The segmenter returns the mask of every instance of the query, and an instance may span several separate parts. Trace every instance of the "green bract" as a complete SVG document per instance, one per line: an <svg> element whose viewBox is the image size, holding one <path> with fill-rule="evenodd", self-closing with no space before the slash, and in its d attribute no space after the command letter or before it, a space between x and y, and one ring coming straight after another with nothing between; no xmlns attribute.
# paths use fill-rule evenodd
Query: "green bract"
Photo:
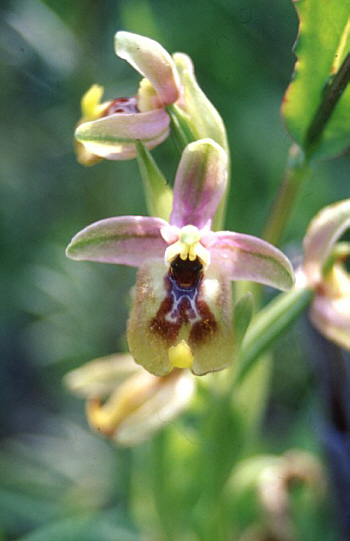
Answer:
<svg viewBox="0 0 350 541"><path fill-rule="evenodd" d="M295 52L297 57L294 78L285 95L282 110L286 125L292 137L306 152L311 158L328 158L340 153L350 146L350 87L346 84L349 79L350 63L342 82L335 78L349 52L350 36L349 38L350 24L349 16L350 10L350 0L309 0L295 3L300 21L299 35Z"/></svg>
<svg viewBox="0 0 350 541"><path fill-rule="evenodd" d="M188 121L194 134L196 139L211 138L228 153L228 145L225 127L222 119L218 112L198 85L189 57L182 53L174 53L173 58L176 66L178 70L184 93L184 108L188 116Z"/></svg>

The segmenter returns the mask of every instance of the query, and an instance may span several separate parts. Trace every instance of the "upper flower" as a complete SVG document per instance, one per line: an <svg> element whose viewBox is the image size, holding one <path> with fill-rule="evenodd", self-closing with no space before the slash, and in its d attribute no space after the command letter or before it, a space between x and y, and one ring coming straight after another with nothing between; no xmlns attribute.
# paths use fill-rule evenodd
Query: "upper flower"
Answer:
<svg viewBox="0 0 350 541"><path fill-rule="evenodd" d="M67 249L67 255L73 259L122 264L140 267L128 328L128 342L130 351L136 361L152 373L159 376L167 374L175 367L182 368L187 367L199 375L228 366L232 360L235 344L232 326L231 291L230 280L251 280L282 289L289 289L293 283L293 273L289 260L276 248L264 241L252 236L229 231L211 232L211 222L226 187L227 179L227 153L209 138L189 144L183 153L175 178L173 207L169 222L159 218L134 216L116 217L100 221L87 227L74 237Z"/></svg>
<svg viewBox="0 0 350 541"><path fill-rule="evenodd" d="M115 39L115 49L118 56L128 61L144 78L141 82L137 96L129 98L120 98L100 104L104 88L94 85L84 96L82 102L82 109L83 117L79 124L75 134L77 141L85 146L86 156L78 152L78 158L81 163L88 164L95 162L92 156L118 160L124 160L136 157L135 140L141 140L149 150L162 142L169 134L170 117L165 110L166 106L177 101L180 95L180 80L174 61L164 48L154 40L127 32L117 32ZM89 104L88 115L85 113Z"/></svg>
<svg viewBox="0 0 350 541"><path fill-rule="evenodd" d="M176 53L172 56L157 42L144 36L122 31L115 35L115 50L117 55L127 61L143 76L136 96L129 98L123 97L101 103L103 88L94 84L83 97L81 104L82 116L75 133L78 161L85 165L91 165L103 158L115 160L127 160L135 157L137 153L134 141L141 141L148 149L152 149L166 139L169 134L170 117L167 108L171 105L177 104L173 112L193 139L211 138L227 150L226 132L221 117L199 87L194 76L193 66L189 57L182 53Z"/></svg>
<svg viewBox="0 0 350 541"><path fill-rule="evenodd" d="M350 227L350 199L348 199L326 207L319 212L311 222L303 241L305 255L302 267L297 274L297 285L301 287L308 287L314 289L316 294L311 306L310 315L311 320L317 329L328 338L346 349L350 349L350 277L343 264L344 260L350 255L350 243L336 243L342 234Z"/></svg>

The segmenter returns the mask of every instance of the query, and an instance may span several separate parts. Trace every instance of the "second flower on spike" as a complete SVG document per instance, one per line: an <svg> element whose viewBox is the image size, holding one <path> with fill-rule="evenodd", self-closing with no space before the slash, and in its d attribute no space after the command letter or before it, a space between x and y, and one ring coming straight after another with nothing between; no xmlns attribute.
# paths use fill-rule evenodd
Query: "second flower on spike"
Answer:
<svg viewBox="0 0 350 541"><path fill-rule="evenodd" d="M67 249L67 255L72 259L131 265L140 268L138 275L128 326L128 343L130 351L136 361L154 375L161 376L168 374L174 368L190 368L194 374L199 375L225 368L232 362L235 350L235 339L232 323L231 288L230 281L235 280L251 280L285 290L292 286L294 278L290 262L278 249L258 238L229 231L215 232L211 231L211 222L226 188L227 180L227 153L211 139L204 139L190 144L185 148L177 172L174 187L174 201L169 223L159 218L134 216L110 218L88 226L74 237Z"/></svg>

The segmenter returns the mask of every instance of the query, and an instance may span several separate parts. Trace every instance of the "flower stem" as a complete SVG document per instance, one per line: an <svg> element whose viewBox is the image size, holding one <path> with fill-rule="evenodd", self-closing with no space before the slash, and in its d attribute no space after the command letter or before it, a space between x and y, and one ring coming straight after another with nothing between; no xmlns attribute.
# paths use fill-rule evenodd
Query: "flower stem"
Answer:
<svg viewBox="0 0 350 541"><path fill-rule="evenodd" d="M296 319L307 307L313 298L314 292L308 289L297 289L295 288L290 291L282 294L278 296L259 312L248 329L246 334L239 354L237 370L235 374L234 385L242 381L258 359L266 350Z"/></svg>
<svg viewBox="0 0 350 541"><path fill-rule="evenodd" d="M302 185L311 175L311 167L305 157L304 153L298 145L293 144L289 151L286 170L276 197L262 235L265 240L275 245L277 245L281 239L283 233L291 214L299 191Z"/></svg>
<svg viewBox="0 0 350 541"><path fill-rule="evenodd" d="M331 78L331 82L325 87L321 102L306 133L305 139L303 145L306 154L309 158L316 149L321 139L324 130L337 104L348 84L350 80L350 53L348 53L336 74Z"/></svg>
<svg viewBox="0 0 350 541"><path fill-rule="evenodd" d="M165 452L166 446L166 433L162 431L154 437L152 441L152 453L151 457L152 461L152 480L154 501L160 525L165 535L165 539L169 541L175 541L176 537L174 534L174 527L172 513L173 509L170 500L170 495L168 490L166 460Z"/></svg>
<svg viewBox="0 0 350 541"><path fill-rule="evenodd" d="M307 130L303 146L304 151L295 144L290 147L286 170L278 193L274 203L269 217L263 232L263 238L273 244L277 244L280 240L293 208L298 193L301 186L310 175L311 171L309 162L320 141L326 126L333 112L335 107L342 95L350 80L350 53L348 53L338 71L332 79L330 84L325 88L321 102Z"/></svg>

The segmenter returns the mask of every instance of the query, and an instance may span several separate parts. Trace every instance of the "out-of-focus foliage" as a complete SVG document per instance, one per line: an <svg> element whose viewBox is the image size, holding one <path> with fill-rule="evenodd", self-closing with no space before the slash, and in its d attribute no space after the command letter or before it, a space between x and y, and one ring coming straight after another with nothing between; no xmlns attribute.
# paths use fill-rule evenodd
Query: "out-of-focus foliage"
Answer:
<svg viewBox="0 0 350 541"><path fill-rule="evenodd" d="M299 35L295 52L297 59L296 69L293 80L284 97L283 113L289 132L302 148L308 150L310 134L308 130L333 79L350 51L350 0L333 0L326 2L320 2L316 0L296 1L295 4L300 21ZM310 150L312 156L320 158L328 158L340 153L350 147L350 85L345 85L345 89L334 109L320 141L316 142Z"/></svg>
<svg viewBox="0 0 350 541"><path fill-rule="evenodd" d="M163 438L135 449L131 476L130 453L113 449L108 443L87 431L82 404L63 391L62 375L92 358L125 349L125 330L130 288L134 282L133 269L67 261L63 250L75 232L96 220L115 215L146 214L136 162L116 163L105 161L89 169L76 164L73 147L73 131L78 120L81 96L94 83L104 84L106 98L134 94L139 79L127 65L113 54L113 35L122 28L158 39L169 52L184 51L193 58L199 83L225 120L231 149L233 183L228 204L227 228L246 233L259 234L283 170L290 141L280 117L280 105L296 59L291 51L299 23L290 0L247 3L243 0L110 0L103 1L3 0L0 7L0 98L2 106L0 162L1 251L0 276L2 307L0 318L0 539L57 540L119 539L124 541L140 539L140 523L153 540L157 514L149 494L161 486L166 475L174 512L190 521L189 531L216 525L200 492L204 484L216 489L231 461L255 453L282 453L291 445L318 452L317 438L308 425L315 397L310 370L304 363L305 347L300 338L307 332L301 324L281 340L275 359L267 420L259 419L259 438L250 434L247 423L253 407L264 409L266 399L253 393L236 397L235 418L208 417L208 403L216 401L204 385L192 412L174 424ZM313 214L328 203L348 197L349 155L332 162L317 162L312 180L303 191L285 237L287 241L301 238ZM305 496L296 493L295 505L302 539L332 540L333 524L326 505L321 509L314 503L305 517ZM170 139L153 152L168 179L174 177L173 144ZM244 496L234 508L238 537L255 516ZM166 464L149 463L152 446L168 445ZM247 430L247 449L238 447L243 430ZM225 446L226 459L218 464L215 456ZM202 458L195 464L193 458L200 449ZM130 495L134 496L135 506L130 510ZM258 376L270 378L268 370ZM289 247L300 254L300 246ZM186 533L188 541L198 537Z"/></svg>

